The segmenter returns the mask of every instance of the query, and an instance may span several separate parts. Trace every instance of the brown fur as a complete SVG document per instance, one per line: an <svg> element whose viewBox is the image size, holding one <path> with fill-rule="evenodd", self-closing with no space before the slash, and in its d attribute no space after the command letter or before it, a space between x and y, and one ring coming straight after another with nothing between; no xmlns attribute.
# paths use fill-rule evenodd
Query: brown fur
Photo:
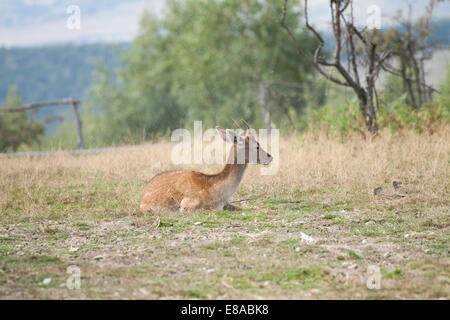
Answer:
<svg viewBox="0 0 450 320"><path fill-rule="evenodd" d="M240 136L231 131L226 131L220 127L216 127L224 140L230 141L234 142L232 151L225 167L219 173L213 174L206 174L199 172L186 170L178 171L169 171L161 173L153 177L144 189L142 199L140 206L141 211L168 209L173 210L218 209L224 209L233 210L238 208L229 204L229 200L238 187L242 179L249 162L249 147L254 146L260 148L256 140L253 140L254 144L249 143L253 137L246 133ZM241 164L237 164L237 159L238 147L237 140L243 139L242 147L245 147L245 163ZM273 158L262 149L258 152L257 163L261 163L268 164ZM260 159L260 155L266 158L263 162Z"/></svg>

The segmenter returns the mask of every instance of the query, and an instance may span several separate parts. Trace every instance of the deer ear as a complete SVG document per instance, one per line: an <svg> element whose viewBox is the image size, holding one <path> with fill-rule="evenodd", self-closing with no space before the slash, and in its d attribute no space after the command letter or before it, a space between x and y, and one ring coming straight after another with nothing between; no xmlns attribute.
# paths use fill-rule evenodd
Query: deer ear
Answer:
<svg viewBox="0 0 450 320"><path fill-rule="evenodd" d="M216 126L216 129L219 134L222 138L224 140L226 140L226 130L219 126Z"/></svg>
<svg viewBox="0 0 450 320"><path fill-rule="evenodd" d="M216 126L216 129L219 133L223 140L232 143L237 143L237 142L239 138L234 131L229 129L225 129L219 126Z"/></svg>

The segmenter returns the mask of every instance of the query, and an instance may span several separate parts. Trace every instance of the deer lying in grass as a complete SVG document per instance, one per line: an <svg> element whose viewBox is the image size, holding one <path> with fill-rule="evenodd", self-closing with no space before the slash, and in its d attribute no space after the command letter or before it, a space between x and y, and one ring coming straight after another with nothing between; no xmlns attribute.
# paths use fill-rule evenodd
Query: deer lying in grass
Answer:
<svg viewBox="0 0 450 320"><path fill-rule="evenodd" d="M157 211L163 209L186 211L198 209L239 210L239 208L229 203L230 199L237 189L249 164L261 164L268 165L272 160L272 156L262 149L252 134L247 130L240 134L228 129L226 130L217 126L216 128L223 140L233 143L233 146L226 164L221 172L214 174L206 174L199 172L187 170L177 171L167 171L159 174L153 177L144 189L142 199L140 206L140 211Z"/></svg>

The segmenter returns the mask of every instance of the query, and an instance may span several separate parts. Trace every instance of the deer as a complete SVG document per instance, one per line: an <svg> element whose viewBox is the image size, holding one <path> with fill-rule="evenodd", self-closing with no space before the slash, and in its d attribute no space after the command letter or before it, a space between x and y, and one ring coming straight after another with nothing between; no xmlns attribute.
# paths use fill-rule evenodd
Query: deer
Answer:
<svg viewBox="0 0 450 320"><path fill-rule="evenodd" d="M269 165L273 157L263 149L250 131L250 126L243 120L248 130L244 130L232 119L235 126L242 130L238 133L233 130L216 126L217 133L224 141L232 143L227 162L221 171L214 174L210 174L189 170L166 171L155 175L143 189L140 210L144 212L157 212L163 210L179 210L180 212L204 209L205 210L218 210L237 211L242 209L230 203L231 196L237 191L249 164L256 164Z"/></svg>

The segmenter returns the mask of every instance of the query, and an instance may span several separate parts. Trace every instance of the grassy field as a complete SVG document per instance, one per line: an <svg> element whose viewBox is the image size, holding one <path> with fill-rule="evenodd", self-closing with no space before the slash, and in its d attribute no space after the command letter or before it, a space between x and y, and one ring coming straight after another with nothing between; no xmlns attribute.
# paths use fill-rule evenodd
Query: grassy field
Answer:
<svg viewBox="0 0 450 320"><path fill-rule="evenodd" d="M138 211L141 190L153 175L169 167L171 145L167 143L148 145L126 151L76 157L59 155L42 158L0 159L0 298L39 299L141 299L204 298L209 299L258 298L319 299L449 298L450 264L449 254L450 232L449 198L450 190L450 128L446 127L430 136L407 131L394 135L386 131L371 142L356 136L344 143L324 137L299 136L283 140L280 147L280 170L276 176L260 176L258 166L249 169L234 200L252 198L238 203L244 210L236 212L216 211L200 211L188 213L168 212L159 215L143 214ZM81 273L81 289L73 290L66 287L67 267L76 265ZM380 289L369 289L366 284L372 266L378 267L381 274ZM212 173L221 167L215 165L190 167ZM401 188L393 189L393 180L401 182ZM302 234L311 237L311 241L303 240ZM374 189L378 187L383 188L375 196Z"/></svg>

